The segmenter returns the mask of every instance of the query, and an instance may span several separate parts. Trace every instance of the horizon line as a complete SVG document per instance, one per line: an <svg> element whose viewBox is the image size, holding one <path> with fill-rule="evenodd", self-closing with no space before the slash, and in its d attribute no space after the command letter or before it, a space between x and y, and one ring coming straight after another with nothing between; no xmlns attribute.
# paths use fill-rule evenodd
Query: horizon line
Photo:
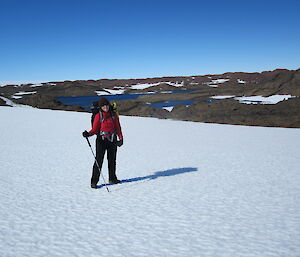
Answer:
<svg viewBox="0 0 300 257"><path fill-rule="evenodd" d="M236 73L240 73L251 74L255 73L272 72L277 70L296 71L300 69L300 67L296 69L278 68L270 70L256 71L252 72L236 71L235 72L229 71L222 73L218 73L214 74L210 73L211 74L195 75L172 75L160 76L146 77L140 78L142 77L132 78L119 78L113 77L109 78L109 77L105 78L91 79L75 79L55 80L34 80L30 81L26 80L22 81L0 81L0 86L15 85L23 85L34 84L49 83L64 82L71 81L69 82L82 81L88 81L109 80L140 80L153 79L166 78L187 77L211 76L214 75L214 76L227 74Z"/></svg>

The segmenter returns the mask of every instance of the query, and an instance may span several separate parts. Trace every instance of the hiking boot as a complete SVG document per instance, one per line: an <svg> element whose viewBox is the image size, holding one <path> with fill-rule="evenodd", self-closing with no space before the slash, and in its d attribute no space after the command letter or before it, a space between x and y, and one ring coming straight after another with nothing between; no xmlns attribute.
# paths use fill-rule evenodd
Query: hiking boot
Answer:
<svg viewBox="0 0 300 257"><path fill-rule="evenodd" d="M114 180L109 180L109 183L112 184L116 184L121 183L121 181L117 179L112 179Z"/></svg>
<svg viewBox="0 0 300 257"><path fill-rule="evenodd" d="M91 184L91 188L97 189L97 184Z"/></svg>

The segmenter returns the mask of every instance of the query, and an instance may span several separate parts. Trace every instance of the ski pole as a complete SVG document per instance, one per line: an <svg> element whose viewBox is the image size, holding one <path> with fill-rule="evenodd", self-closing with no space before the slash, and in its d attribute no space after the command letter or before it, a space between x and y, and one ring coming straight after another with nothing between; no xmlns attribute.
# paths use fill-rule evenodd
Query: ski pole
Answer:
<svg viewBox="0 0 300 257"><path fill-rule="evenodd" d="M98 168L102 178L104 182L104 184L108 192L110 192L107 186L107 184L104 177L102 173L99 165L93 150L89 140L86 136L86 139L93 155L95 159L96 164Z"/></svg>

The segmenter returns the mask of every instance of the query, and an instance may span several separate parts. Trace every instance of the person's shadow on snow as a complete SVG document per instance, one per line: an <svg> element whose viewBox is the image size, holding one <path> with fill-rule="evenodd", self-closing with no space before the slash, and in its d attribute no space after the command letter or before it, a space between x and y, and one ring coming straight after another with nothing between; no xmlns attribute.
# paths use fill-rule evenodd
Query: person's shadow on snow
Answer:
<svg viewBox="0 0 300 257"><path fill-rule="evenodd" d="M161 171L158 171L151 175L141 177L137 177L128 179L121 180L121 184L128 183L143 181L156 179L161 177L165 177L177 175L185 173L194 172L198 170L199 169L191 167L187 167L185 168L178 168ZM99 188L101 188L106 185L103 184L99 186L97 187ZM109 183L108 185L110 185Z"/></svg>
<svg viewBox="0 0 300 257"><path fill-rule="evenodd" d="M160 177L165 177L177 175L184 173L194 172L198 170L197 168L187 167L185 168L179 168L166 170L162 171L158 171L151 175L141 177L137 177L123 180L121 180L121 183L128 183L141 181L146 180L151 180L156 179Z"/></svg>

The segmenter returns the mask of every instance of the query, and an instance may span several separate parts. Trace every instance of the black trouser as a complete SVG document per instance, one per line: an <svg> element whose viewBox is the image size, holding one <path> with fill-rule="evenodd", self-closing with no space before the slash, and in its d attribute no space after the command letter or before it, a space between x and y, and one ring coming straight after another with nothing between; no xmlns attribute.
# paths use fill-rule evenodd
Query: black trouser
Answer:
<svg viewBox="0 0 300 257"><path fill-rule="evenodd" d="M102 137L101 136L97 136L96 143L96 158L99 165L100 171L102 168L102 166L105 153L107 151L108 168L109 176L109 180L113 181L117 179L116 174L116 163L117 147L115 143L116 139L112 142L107 139L102 139ZM100 173L97 165L95 160L95 162L93 167L93 171L91 180L91 184L97 184L99 180Z"/></svg>

